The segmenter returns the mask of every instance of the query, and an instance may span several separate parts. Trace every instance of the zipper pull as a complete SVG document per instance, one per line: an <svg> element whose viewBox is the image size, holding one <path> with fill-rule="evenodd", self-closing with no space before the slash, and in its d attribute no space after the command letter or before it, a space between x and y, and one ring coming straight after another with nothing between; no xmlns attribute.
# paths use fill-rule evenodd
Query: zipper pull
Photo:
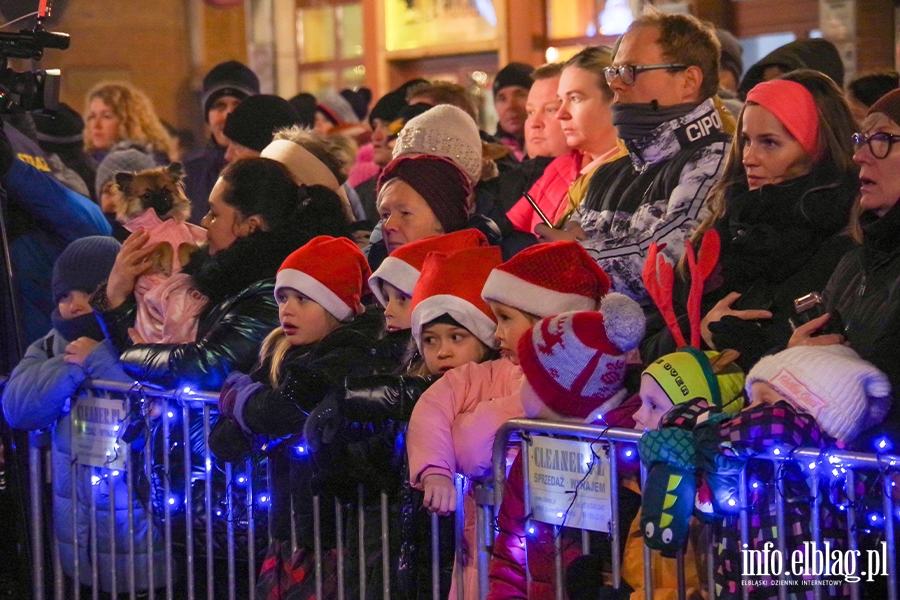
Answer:
<svg viewBox="0 0 900 600"><path fill-rule="evenodd" d="M864 275L861 283L858 289L857 293L858 297L862 297L864 295L866 288L867 279L866 275Z"/></svg>

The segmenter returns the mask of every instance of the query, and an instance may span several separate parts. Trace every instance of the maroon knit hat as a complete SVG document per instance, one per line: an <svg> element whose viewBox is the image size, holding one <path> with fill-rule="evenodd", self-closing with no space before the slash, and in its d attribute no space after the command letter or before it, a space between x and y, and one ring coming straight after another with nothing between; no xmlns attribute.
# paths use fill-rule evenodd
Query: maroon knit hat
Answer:
<svg viewBox="0 0 900 600"><path fill-rule="evenodd" d="M884 114L888 117L896 124L900 125L900 89L896 89L883 96L870 107L866 116L876 113L880 113Z"/></svg>
<svg viewBox="0 0 900 600"><path fill-rule="evenodd" d="M439 221L445 234L466 228L469 217L468 210L472 187L466 175L449 159L432 155L399 156L390 162L382 172L377 183L378 194L388 181L396 178L410 185L417 193L423 197Z"/></svg>

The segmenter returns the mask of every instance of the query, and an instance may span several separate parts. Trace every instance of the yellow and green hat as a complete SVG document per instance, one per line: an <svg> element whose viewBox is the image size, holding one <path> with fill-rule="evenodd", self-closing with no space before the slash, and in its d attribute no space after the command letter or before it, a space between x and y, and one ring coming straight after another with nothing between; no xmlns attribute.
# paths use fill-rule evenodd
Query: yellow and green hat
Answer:
<svg viewBox="0 0 900 600"><path fill-rule="evenodd" d="M710 405L717 406L727 413L738 413L743 407L744 372L733 362L721 373L714 373L711 363L720 353L713 351L703 352L688 345L675 352L663 356L647 367L642 374L653 378L672 401L676 405L698 397L704 398Z"/></svg>

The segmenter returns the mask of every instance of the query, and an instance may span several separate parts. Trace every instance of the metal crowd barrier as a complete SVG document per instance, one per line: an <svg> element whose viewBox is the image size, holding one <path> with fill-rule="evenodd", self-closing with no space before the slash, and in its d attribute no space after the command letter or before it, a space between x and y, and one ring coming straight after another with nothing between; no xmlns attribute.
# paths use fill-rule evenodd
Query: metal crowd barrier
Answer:
<svg viewBox="0 0 900 600"><path fill-rule="evenodd" d="M267 489L254 489L261 467L248 460L243 464L225 463L226 505L213 507L214 462L207 443L203 444L201 465L205 525L198 531L193 525L192 484L198 484L191 445L183 442L180 453L163 452L161 465L151 449L143 451L140 464L134 464L130 444L124 444L125 470L96 468L92 483L108 489L110 507L115 515L115 488L108 483L123 477L129 500L126 549L116 549L116 520L98 524L95 504L90 512L90 547L86 549L90 568L90 598L100 598L100 569L97 544L98 527L108 526L112 553L122 552L128 556L126 572L118 572L115 561L105 575L112 584L111 597L137 599L136 573L145 572L150 587L141 598L237 598L255 598L256 577L260 566L256 541L258 509L272 497ZM633 449L630 460L637 461L636 444L642 435L638 431L576 424L518 419L505 423L494 440L493 482L473 486L477 507L477 557L480 599L487 594L489 560L506 479L507 451L511 436L518 434L520 452L525 458L534 438L540 436L602 443L609 449L611 566L613 585L620 584L622 564L617 496L619 446ZM315 537L315 585L317 597L323 598L322 510L334 510L337 548L356 550L356 556L337 551L336 599L348 598L357 584L360 598L379 583L384 600L392 595L391 576L398 558L390 553L391 525L388 495L382 491L376 506L366 507L364 490L360 486L355 506L335 500L334 506L322 506L319 497L312 502ZM207 441L218 396L212 393L162 391L110 382L94 382L81 393L86 397L166 402L160 416L164 448L170 448L171 434L180 429L182 442L189 440L191 425L200 425ZM52 597L56 600L66 597L66 583L50 515L45 515L44 486L51 482L51 468L44 469L45 451L33 434L29 447L34 600L45 600L45 541L50 542L49 554L52 565ZM805 461L822 466L810 476L815 483L824 469L841 469L846 477L849 499L852 503L855 470L875 470L884 473L900 470L900 456L801 449L761 458ZM141 563L135 557L135 507L143 505L162 544L163 566L158 566L152 550ZM893 477L883 477L882 519L890 566L896 563L893 517L898 507L892 500ZM380 528L382 582L368 582L366 552L372 550L372 542L366 545L367 525ZM440 599L438 520L431 515L431 598ZM747 481L742 479L739 499L742 544L748 544ZM237 558L236 526L246 529L246 570L240 574ZM215 556L214 526L224 521L226 532L225 558ZM563 598L563 567L556 535L555 586L557 599ZM853 503L847 509L847 543L849 549L857 549ZM465 482L457 478L458 491L456 537L458 543L463 531L462 499ZM650 549L644 548L645 598L652 598ZM141 502L138 495L141 478L163 502ZM707 551L709 598L716 598L712 575L715 553L711 544ZM812 542L820 542L818 499L813 505ZM73 511L77 509L78 465L72 463ZM684 555L677 556L680 597L684 597ZM525 505L530 507L528 462L523 460ZM896 573L889 571L888 600L896 600ZM233 491L243 489L244 512L238 515ZM184 513L184 531L177 535L173 528L176 513ZM581 531L582 551L588 553L589 532ZM357 529L357 540L348 539L346 527L352 523ZM183 482L184 498L175 496L173 483ZM852 583L852 599L860 598L860 583ZM783 525L784 499L781 495L777 511ZM80 573L80 553L75 553L75 570ZM79 585L73 585L73 598L81 598ZM457 562L462 561L461 544L457 543ZM156 581L155 568L162 569L165 575ZM357 565L347 565L347 557L359 559ZM358 577L358 582L348 579L348 569ZM786 588L780 588L780 598L786 598ZM785 552L783 536L777 547ZM641 482L647 475L641 467ZM77 544L78 531L71 532Z"/></svg>
<svg viewBox="0 0 900 600"><path fill-rule="evenodd" d="M878 472L881 483L881 514L871 513L871 519L883 525L887 554L887 600L897 600L897 575L894 568L897 563L894 528L894 517L900 516L900 504L892 499L892 491L900 471L900 456L885 454L869 454L836 450L775 448L771 453L755 455L754 459L767 460L777 463L796 461L807 468L807 480L812 495L811 510L811 540L817 549L821 541L820 514L821 497L816 493L821 477L832 475L845 478L847 498L846 515L847 549L858 552L855 506L855 475L861 470ZM512 435L517 433L520 438L520 455L527 458L533 437L539 436L601 443L608 448L611 506L610 532L612 552L611 558L613 585L618 586L621 581L621 558L619 554L619 539L617 489L617 473L620 456L616 446L627 445L634 448L631 460L637 460L637 444L642 434L634 430L598 426L524 419L514 419L503 425L495 439L493 454L493 519L498 517L507 476L507 446ZM745 472L741 474L738 495L740 533L742 548L749 548L748 482ZM716 554L714 542L706 548L706 574L708 598L717 598L713 577ZM559 548L560 527L554 526L556 544L555 561L556 599L563 600L563 568ZM645 599L652 600L653 591L650 573L651 556L658 553L643 546ZM784 532L785 498L782 487L782 479L778 478L776 513L779 532ZM684 553L680 552L676 555L679 599L685 597L685 576ZM522 460L525 510L531 509L528 460ZM859 600L861 592L861 581L850 582L851 600ZM781 556L789 556L784 535L778 535L776 547ZM480 598L486 596L487 574L480 570ZM486 560L489 543L480 545L479 567ZM782 585L778 587L779 600L788 598L788 586ZM588 544L587 531L582 530L582 551L587 554ZM822 586L812 586L816 600L823 596ZM744 600L749 599L749 589L745 586L740 590ZM641 465L641 484L646 478L646 469ZM783 572L779 577L779 583L785 583ZM881 442L884 448L889 449L886 442ZM530 574L526 563L529 585Z"/></svg>

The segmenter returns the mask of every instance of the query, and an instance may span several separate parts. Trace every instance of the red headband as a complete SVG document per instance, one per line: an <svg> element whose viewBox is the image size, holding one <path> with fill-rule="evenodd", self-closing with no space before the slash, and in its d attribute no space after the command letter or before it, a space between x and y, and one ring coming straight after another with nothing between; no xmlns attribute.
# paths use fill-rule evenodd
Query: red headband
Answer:
<svg viewBox="0 0 900 600"><path fill-rule="evenodd" d="M819 158L818 128L819 128L818 111L812 95L807 88L797 82L781 79L777 79L757 84L747 95L746 101L755 103L770 111L815 161Z"/></svg>

